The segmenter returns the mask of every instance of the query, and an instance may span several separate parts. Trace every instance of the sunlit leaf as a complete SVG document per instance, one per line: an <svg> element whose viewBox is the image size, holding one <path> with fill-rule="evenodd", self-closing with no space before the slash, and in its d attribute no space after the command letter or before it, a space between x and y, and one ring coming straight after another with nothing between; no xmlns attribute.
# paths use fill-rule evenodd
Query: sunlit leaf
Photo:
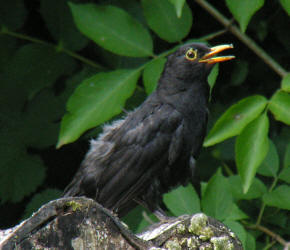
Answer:
<svg viewBox="0 0 290 250"><path fill-rule="evenodd" d="M282 121L284 123L288 125L290 125L290 94L287 93L283 91L279 91L275 93L270 100L269 107L270 110L273 114L276 120Z"/></svg>
<svg viewBox="0 0 290 250"><path fill-rule="evenodd" d="M237 235L239 239L242 243L245 249L247 238L247 233L243 226L238 222L231 220L224 220L223 223L227 226Z"/></svg>
<svg viewBox="0 0 290 250"><path fill-rule="evenodd" d="M231 12L240 25L242 32L245 32L249 22L252 17L264 4L264 0L245 0L241 1L237 0L226 0L226 3Z"/></svg>
<svg viewBox="0 0 290 250"><path fill-rule="evenodd" d="M121 112L127 98L131 96L134 90L141 71L137 69L138 70L118 70L106 73L99 73L81 83L69 100L67 104L67 109L68 113L62 118L61 129L59 138L58 147L75 140L84 132L89 129L101 124Z"/></svg>
<svg viewBox="0 0 290 250"><path fill-rule="evenodd" d="M283 169L279 175L279 179L284 181L288 183L289 185L290 183L290 166L287 166L289 167Z"/></svg>
<svg viewBox="0 0 290 250"><path fill-rule="evenodd" d="M290 92L290 73L288 74L284 77L283 77L281 85L282 90L284 90L286 92Z"/></svg>
<svg viewBox="0 0 290 250"><path fill-rule="evenodd" d="M228 181L222 174L220 168L216 173L210 180L207 185L205 190L201 201L202 211L208 215L220 220L222 220L226 219L228 215L232 208L233 201Z"/></svg>
<svg viewBox="0 0 290 250"><path fill-rule="evenodd" d="M264 195L263 197L263 201L264 201L266 205L271 206L278 207L278 208L290 210L290 201L289 197L290 191L290 186L288 185L280 185L271 192Z"/></svg>
<svg viewBox="0 0 290 250"><path fill-rule="evenodd" d="M267 154L264 160L258 169L257 172L262 175L270 177L276 177L279 169L279 158L277 150L275 144L271 141L273 140L269 140L269 149Z"/></svg>
<svg viewBox="0 0 290 250"><path fill-rule="evenodd" d="M183 214L192 214L200 212L200 201L198 196L195 190L192 185L191 186L190 184L185 187L181 186L167 194L164 195L164 201L166 205L175 216L179 216Z"/></svg>
<svg viewBox="0 0 290 250"><path fill-rule="evenodd" d="M186 3L184 5L181 17L179 18L177 17L175 9L173 5L167 0L142 0L142 5L144 10L144 14L148 24L151 29L161 38L169 42L174 42L181 41L185 37L186 37L190 30L192 23L192 14L190 9Z"/></svg>
<svg viewBox="0 0 290 250"><path fill-rule="evenodd" d="M241 134L237 138L235 147L237 168L242 180L243 186L243 191L246 193L249 189L252 183L257 170L260 165L266 156L268 151L269 143L268 135L269 123L268 119L267 114L263 114L257 118L245 127Z"/></svg>
<svg viewBox="0 0 290 250"><path fill-rule="evenodd" d="M282 5L284 9L290 17L290 1L288 0L280 0L280 4Z"/></svg>
<svg viewBox="0 0 290 250"><path fill-rule="evenodd" d="M203 199L207 186L208 183L206 182L202 182L200 183L201 187L201 196Z"/></svg>
<svg viewBox="0 0 290 250"><path fill-rule="evenodd" d="M247 231L247 236L245 245L245 249L248 250L256 250L256 239L248 232Z"/></svg>
<svg viewBox="0 0 290 250"><path fill-rule="evenodd" d="M78 4L68 3L71 8L74 20L77 26L82 33L102 47L116 54L125 56L140 57L152 56L153 45L151 37L148 31L136 20L123 10L117 7L108 5L82 4Z"/></svg>
<svg viewBox="0 0 290 250"><path fill-rule="evenodd" d="M177 17L180 18L182 14L182 10L185 3L185 0L168 0L175 6Z"/></svg>
<svg viewBox="0 0 290 250"><path fill-rule="evenodd" d="M249 216L242 211L234 202L232 205L232 206L231 210L230 210L226 219L227 220L238 220L247 219Z"/></svg>
<svg viewBox="0 0 290 250"><path fill-rule="evenodd" d="M143 81L145 89L147 94L149 94L153 92L157 86L157 84L163 70L164 66L166 62L166 58L159 58L153 60L149 63L146 66L143 72Z"/></svg>
<svg viewBox="0 0 290 250"><path fill-rule="evenodd" d="M283 164L283 168L287 168L290 167L290 141L286 147L284 158Z"/></svg>
<svg viewBox="0 0 290 250"><path fill-rule="evenodd" d="M249 189L247 193L244 193L243 191L243 187L241 179L241 177L237 175L233 175L235 176L231 176L228 178L231 189L231 192L235 200L250 200L262 197L267 191L267 189L265 185L262 181L257 178L254 178L253 182Z"/></svg>
<svg viewBox="0 0 290 250"><path fill-rule="evenodd" d="M265 97L257 95L258 96L254 96L248 97L231 106L218 120L205 139L204 146L209 146L213 145L233 136L240 134L244 127L258 116L264 109L267 103L267 99Z"/></svg>
<svg viewBox="0 0 290 250"><path fill-rule="evenodd" d="M145 209L141 206L137 206L137 207L131 210L126 216L122 217L122 221L124 221L129 227L132 232L137 233L141 233L141 232L145 230L143 229L149 226L153 223L158 222L158 219L151 213L147 210Z"/></svg>

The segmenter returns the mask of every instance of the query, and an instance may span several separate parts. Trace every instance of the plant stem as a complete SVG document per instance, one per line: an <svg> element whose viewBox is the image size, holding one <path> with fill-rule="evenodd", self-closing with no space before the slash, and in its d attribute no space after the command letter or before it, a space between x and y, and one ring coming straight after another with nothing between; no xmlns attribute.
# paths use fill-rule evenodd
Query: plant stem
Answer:
<svg viewBox="0 0 290 250"><path fill-rule="evenodd" d="M267 250L272 248L271 247L276 243L276 240L273 241L265 246L263 249L263 250Z"/></svg>
<svg viewBox="0 0 290 250"><path fill-rule="evenodd" d="M200 39L204 41L208 41L213 39L226 33L227 31L227 29L222 29L222 30L209 34L200 38Z"/></svg>
<svg viewBox="0 0 290 250"><path fill-rule="evenodd" d="M268 235L278 242L282 245L285 246L289 246L289 242L288 242L285 240L279 235L273 232L267 228L263 226L259 225L247 225L249 226L245 226L250 229L258 230Z"/></svg>
<svg viewBox="0 0 290 250"><path fill-rule="evenodd" d="M93 61L78 54L72 51L65 48L62 48L60 51L67 54L68 55L80 61L97 69L103 70L105 68L99 64L97 64Z"/></svg>
<svg viewBox="0 0 290 250"><path fill-rule="evenodd" d="M260 225L262 218L266 205L263 201L262 204L258 217L256 224L256 225ZM273 188L276 186L278 179L278 177L275 177L271 186L268 191L268 192L272 192Z"/></svg>
<svg viewBox="0 0 290 250"><path fill-rule="evenodd" d="M263 201L262 204L262 205L260 209L258 217L256 223L256 225L260 225L262 218L266 205Z"/></svg>
<svg viewBox="0 0 290 250"><path fill-rule="evenodd" d="M59 47L51 43L23 34L10 31L8 29L4 28L3 27L0 33L1 34L11 36L16 38L32 42L33 43L35 43L52 47L56 49L58 50L56 51L62 52L80 61L85 64L89 65L97 69L104 69L104 67L98 64L93 61L82 56L70 50L65 48Z"/></svg>
<svg viewBox="0 0 290 250"><path fill-rule="evenodd" d="M232 176L235 174L233 172L227 164L223 163L222 165L228 175L228 176Z"/></svg>
<svg viewBox="0 0 290 250"><path fill-rule="evenodd" d="M249 37L245 34L241 32L239 28L235 25L232 25L231 20L230 20L225 17L217 10L210 4L207 1L203 0L195 0L196 2L208 12L223 25L240 40L249 48L256 54L269 66L280 76L283 77L287 74L287 71L281 66L271 57Z"/></svg>
<svg viewBox="0 0 290 250"><path fill-rule="evenodd" d="M51 44L42 40L32 37L29 36L24 34L13 32L5 28L2 28L1 33L2 34L7 35L20 39L44 45L51 46Z"/></svg>

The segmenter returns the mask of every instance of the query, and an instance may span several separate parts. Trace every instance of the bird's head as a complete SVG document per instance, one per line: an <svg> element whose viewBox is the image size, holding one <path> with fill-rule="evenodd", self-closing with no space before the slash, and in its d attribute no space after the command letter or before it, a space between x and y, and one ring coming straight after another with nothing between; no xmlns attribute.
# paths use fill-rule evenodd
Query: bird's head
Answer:
<svg viewBox="0 0 290 250"><path fill-rule="evenodd" d="M219 46L209 47L204 44L198 43L190 43L182 46L175 52L169 56L167 61L166 68L167 73L176 78L187 81L193 81L199 79L201 80L206 79L212 67L216 63L226 61L235 58L234 56L217 56L218 53L225 50L233 48L233 44L217 45Z"/></svg>

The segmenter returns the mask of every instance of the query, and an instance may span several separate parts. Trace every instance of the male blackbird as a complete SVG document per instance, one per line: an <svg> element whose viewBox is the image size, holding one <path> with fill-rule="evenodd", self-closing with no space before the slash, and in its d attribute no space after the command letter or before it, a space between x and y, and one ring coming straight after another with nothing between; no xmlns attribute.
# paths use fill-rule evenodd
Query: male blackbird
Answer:
<svg viewBox="0 0 290 250"><path fill-rule="evenodd" d="M180 184L184 185L192 178L194 169L194 162L200 151L205 134L208 114L207 107L209 96L209 90L207 78L214 63L233 59L235 56L226 56L214 57L218 52L234 47L230 45L221 45L210 48L200 43L193 43L182 46L174 53L169 56L156 90L146 100L141 106L127 115L123 120L119 120L110 125L105 126L103 132L97 139L91 141L91 146L80 168L72 181L65 189L64 196L86 196L94 199L105 207L122 216L139 203L154 213L160 219L166 218L165 212L160 208L163 207L162 195Z"/></svg>

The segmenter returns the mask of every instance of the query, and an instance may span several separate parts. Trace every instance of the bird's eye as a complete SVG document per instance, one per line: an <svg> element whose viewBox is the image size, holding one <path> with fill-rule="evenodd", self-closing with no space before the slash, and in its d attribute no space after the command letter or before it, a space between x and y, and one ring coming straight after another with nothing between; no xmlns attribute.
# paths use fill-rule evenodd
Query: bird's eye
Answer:
<svg viewBox="0 0 290 250"><path fill-rule="evenodd" d="M186 52L185 58L186 56L186 59L192 61L196 59L197 57L197 50L195 50L191 48Z"/></svg>

